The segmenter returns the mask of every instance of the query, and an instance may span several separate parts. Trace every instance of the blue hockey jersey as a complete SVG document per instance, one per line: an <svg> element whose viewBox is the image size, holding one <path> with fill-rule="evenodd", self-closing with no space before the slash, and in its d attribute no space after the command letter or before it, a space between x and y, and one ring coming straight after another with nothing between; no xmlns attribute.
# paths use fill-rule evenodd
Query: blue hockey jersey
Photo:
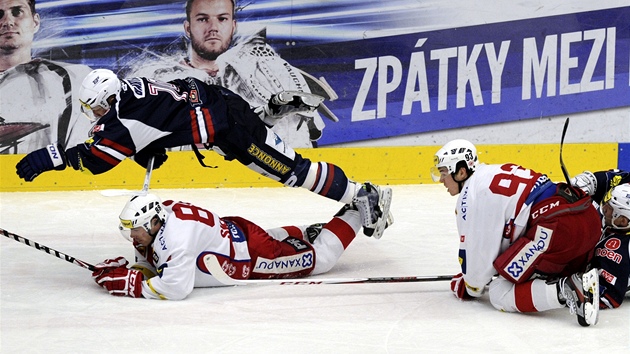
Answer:
<svg viewBox="0 0 630 354"><path fill-rule="evenodd" d="M215 145L230 130L230 126L237 124L246 126L250 129L264 129L264 123L254 114L228 114L226 99L237 97L234 93L222 87L205 84L193 78L179 79L168 82L163 82L138 77L121 80L121 89L116 102L107 113L97 121L90 134L91 138L84 143L67 150L68 161L76 169L87 169L94 174L106 172L123 160L144 149L159 149L200 144Z"/></svg>

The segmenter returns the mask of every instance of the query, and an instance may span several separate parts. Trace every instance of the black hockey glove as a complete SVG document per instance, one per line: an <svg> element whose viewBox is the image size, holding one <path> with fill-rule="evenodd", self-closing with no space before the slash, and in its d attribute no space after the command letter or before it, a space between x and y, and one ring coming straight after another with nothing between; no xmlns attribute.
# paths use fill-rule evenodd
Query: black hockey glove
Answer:
<svg viewBox="0 0 630 354"><path fill-rule="evenodd" d="M153 169L157 169L166 161L168 157L166 153L166 149L162 148L163 149L155 148L146 148L139 151L134 155L132 159L142 167L147 168L151 157L154 157Z"/></svg>
<svg viewBox="0 0 630 354"><path fill-rule="evenodd" d="M52 144L43 148L30 152L16 164L16 172L18 176L26 181L30 182L41 173L52 170L64 170L66 167L66 159L63 147L57 144Z"/></svg>

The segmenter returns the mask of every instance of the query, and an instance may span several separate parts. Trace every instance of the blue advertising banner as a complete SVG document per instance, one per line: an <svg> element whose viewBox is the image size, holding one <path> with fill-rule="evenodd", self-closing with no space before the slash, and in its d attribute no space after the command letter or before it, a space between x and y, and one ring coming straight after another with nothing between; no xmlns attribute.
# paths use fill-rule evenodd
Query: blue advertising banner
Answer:
<svg viewBox="0 0 630 354"><path fill-rule="evenodd" d="M223 50L216 57L204 58L205 67L201 67L195 40L207 40L214 29L195 30L208 22L208 13L226 6L232 11L231 0L195 0L187 18L186 1L144 0L123 1L87 0L70 1L40 0L35 4L39 21L33 25L32 58L13 68L0 56L0 153L27 152L56 140L71 145L84 140L85 123L72 96L89 69L108 68L122 76L144 76L163 81L190 75L228 88L243 96L255 108L267 103L272 94L285 90L307 91L325 96L323 107L311 115L295 115L275 123L274 130L295 148L322 146L519 120L630 106L630 6L602 9L590 4L588 10L541 17L540 13L551 13L553 8L531 9L522 4L493 4L485 11L469 1L351 0L311 1L268 0L236 1L235 24ZM584 8L590 1L578 1L574 8ZM493 20L505 13L515 14L504 20ZM28 0L12 0L26 5ZM488 12L492 23L483 17Z"/></svg>
<svg viewBox="0 0 630 354"><path fill-rule="evenodd" d="M320 144L385 137L508 121L596 110L630 105L629 63L630 43L630 7L615 9L395 36L314 46L286 53L285 58L298 67L325 77L335 90L344 93L329 106L342 119L333 127L328 128ZM320 60L313 60L314 53L319 53Z"/></svg>

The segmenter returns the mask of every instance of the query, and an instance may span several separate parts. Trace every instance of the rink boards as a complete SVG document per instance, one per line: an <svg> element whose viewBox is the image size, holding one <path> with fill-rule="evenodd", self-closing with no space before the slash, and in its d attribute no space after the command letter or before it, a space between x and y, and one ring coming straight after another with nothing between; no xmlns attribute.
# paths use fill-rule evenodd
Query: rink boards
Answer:
<svg viewBox="0 0 630 354"><path fill-rule="evenodd" d="M303 156L315 161L326 161L340 166L351 179L359 181L367 180L380 184L415 184L432 183L429 170L433 163L433 155L440 146L390 147L324 148L298 150ZM200 165L192 151L168 152L169 160L152 174L151 188L232 188L277 187L281 185L248 169L236 161L228 162L212 151L205 151L204 164L217 168L205 168ZM134 162L128 159L110 171L100 175L93 175L69 169L44 173L32 182L26 182L18 178L15 172L15 165L25 155L2 155L0 159L0 192L21 191L48 191L116 189L141 189L144 181L145 170ZM554 181L564 180L559 163L559 144L517 145L477 145L480 161L486 163L516 163L546 174ZM590 144L564 144L563 159L570 174L574 175L584 170L596 171L612 168L630 169L630 144L606 143Z"/></svg>

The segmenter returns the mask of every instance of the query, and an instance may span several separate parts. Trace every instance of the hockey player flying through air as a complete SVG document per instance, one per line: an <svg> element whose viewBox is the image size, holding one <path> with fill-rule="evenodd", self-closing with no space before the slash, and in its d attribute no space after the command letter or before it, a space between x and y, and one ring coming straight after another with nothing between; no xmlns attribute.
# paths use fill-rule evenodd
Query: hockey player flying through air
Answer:
<svg viewBox="0 0 630 354"><path fill-rule="evenodd" d="M324 162L312 162L297 153L266 125L241 97L223 87L206 84L194 78L178 79L168 82L162 82L140 77L121 80L110 70L98 69L91 72L83 81L79 96L83 111L95 123L86 142L66 149L56 143L28 154L16 165L17 175L29 182L41 173L51 170L62 170L69 166L76 170L99 174L110 170L129 156L146 168L151 157L155 157L154 168L159 167L167 158L166 149L179 146L204 144L230 160L236 160L258 173L291 187L302 187L320 195L346 204L355 203L364 216L364 233L380 239L385 227L394 220L389 213L391 201L391 188L382 188L368 182L361 184L349 180L343 170L336 165ZM292 98L278 101L274 95L269 104L271 110L282 111L282 102L302 110L308 104L310 97L297 93Z"/></svg>

